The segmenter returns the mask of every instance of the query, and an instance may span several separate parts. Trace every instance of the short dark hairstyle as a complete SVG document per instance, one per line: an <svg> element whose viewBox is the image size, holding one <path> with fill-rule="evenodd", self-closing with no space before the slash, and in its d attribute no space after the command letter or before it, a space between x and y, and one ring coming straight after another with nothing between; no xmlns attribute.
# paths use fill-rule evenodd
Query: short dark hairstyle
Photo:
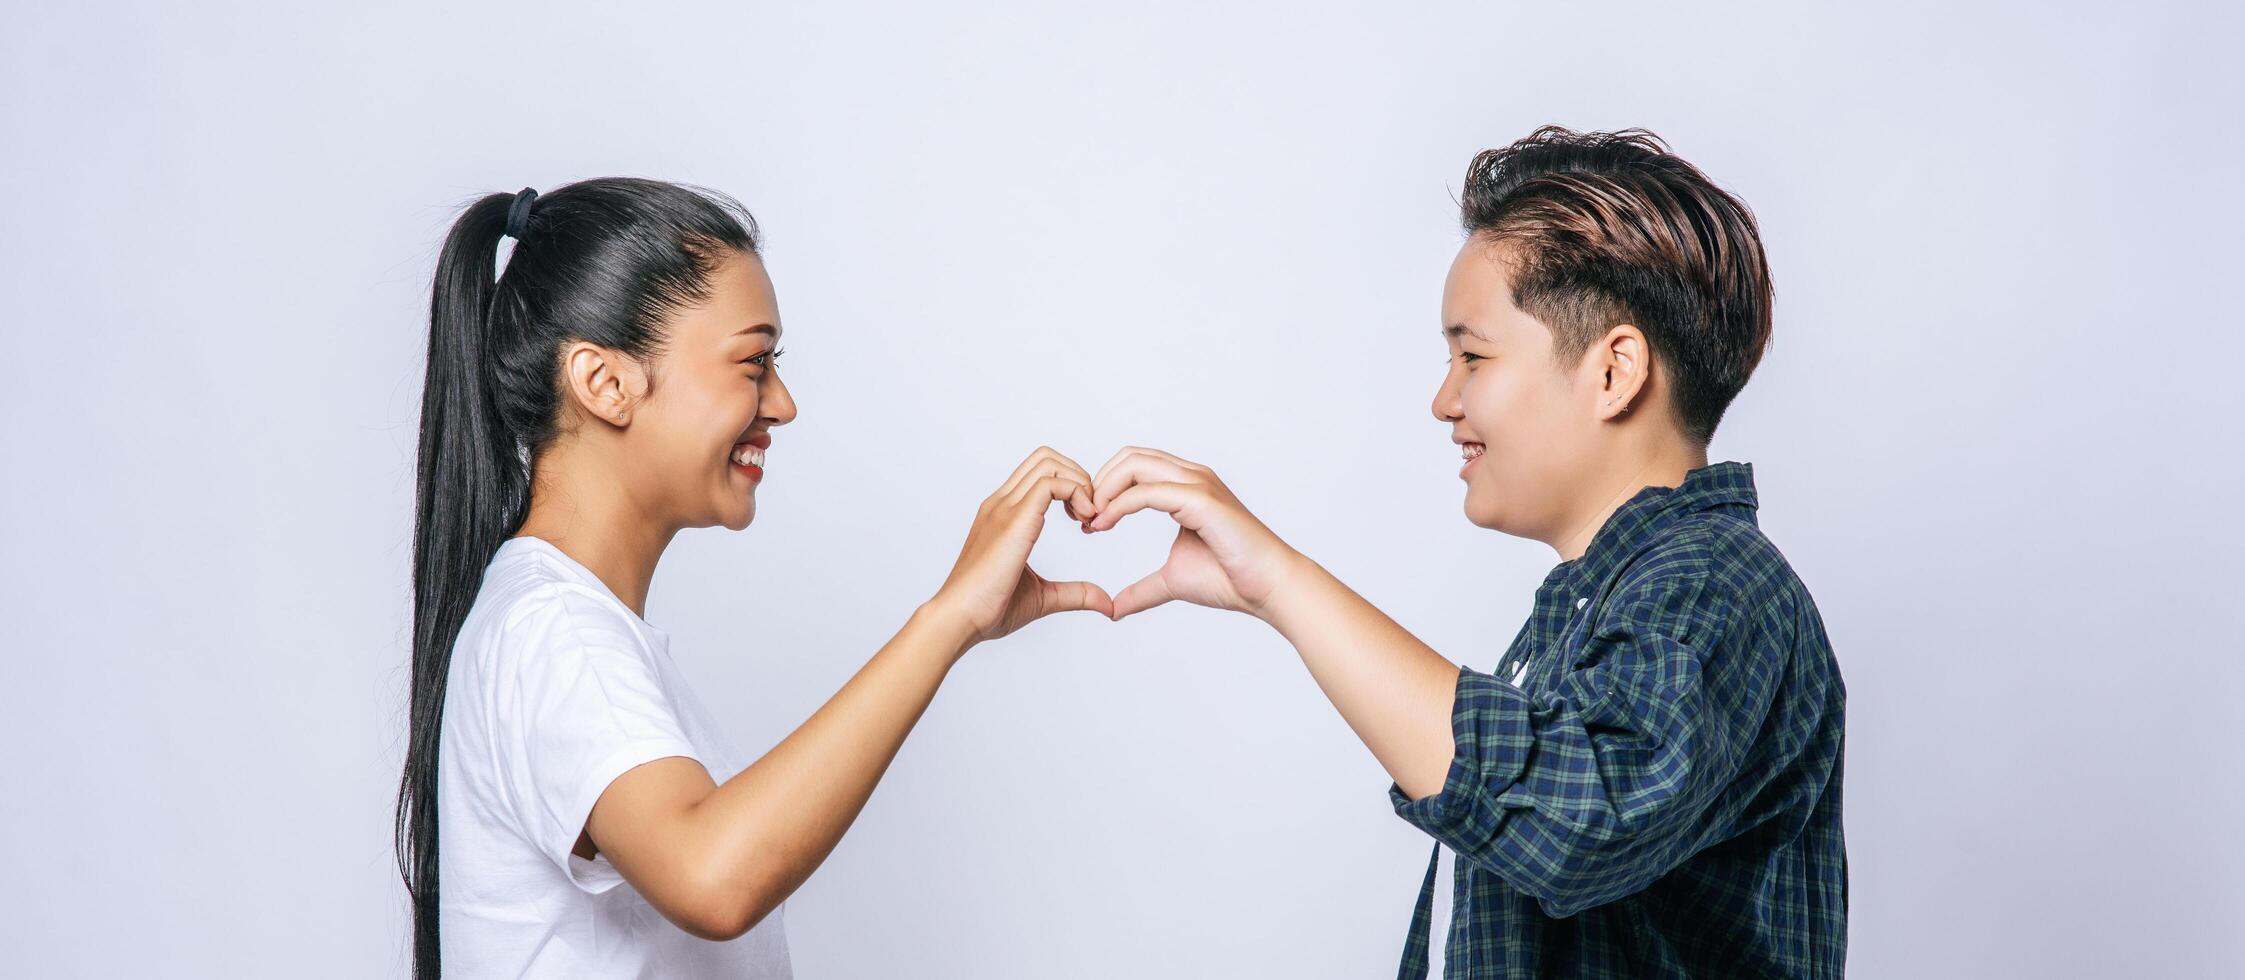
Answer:
<svg viewBox="0 0 2245 980"><path fill-rule="evenodd" d="M1553 329L1555 351L1567 365L1614 326L1629 322L1643 331L1674 387L1673 404L1686 437L1706 446L1730 403L1747 382L1770 340L1772 288L1756 221L1743 201L1721 189L1652 133L1641 129L1583 133L1548 125L1511 145L1478 153L1468 169L1461 205L1462 222L1468 234L1506 248L1514 304Z"/></svg>

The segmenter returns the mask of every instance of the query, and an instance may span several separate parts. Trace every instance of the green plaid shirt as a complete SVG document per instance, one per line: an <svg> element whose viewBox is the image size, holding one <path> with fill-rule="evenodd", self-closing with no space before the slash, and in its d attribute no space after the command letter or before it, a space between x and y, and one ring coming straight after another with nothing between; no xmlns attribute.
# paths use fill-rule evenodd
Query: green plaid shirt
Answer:
<svg viewBox="0 0 2245 980"><path fill-rule="evenodd" d="M1727 461L1691 471L1680 488L1646 487L1615 513L1581 557L1555 567L1537 593L1533 611L1493 675L1461 668L1451 719L1457 749L1441 791L1416 802L1390 786L1396 812L1458 855L1446 971L1449 977L1838 977L1844 972L1848 878L1840 815L1844 688L1815 604L1778 549L1758 529L1751 465ZM1424 978L1435 866L1430 862L1398 976Z"/></svg>

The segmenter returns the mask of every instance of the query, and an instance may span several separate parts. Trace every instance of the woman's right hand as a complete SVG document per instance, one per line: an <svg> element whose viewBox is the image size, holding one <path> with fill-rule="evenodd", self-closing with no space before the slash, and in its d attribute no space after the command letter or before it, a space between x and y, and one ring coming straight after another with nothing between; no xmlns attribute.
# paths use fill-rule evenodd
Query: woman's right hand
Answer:
<svg viewBox="0 0 2245 980"><path fill-rule="evenodd" d="M968 634L968 644L1002 637L1048 614L1087 609L1112 618L1113 600L1102 588L1089 582L1049 582L1027 566L1027 558L1044 525L1044 517L1053 501L1066 501L1071 515L1081 522L1093 516L1090 475L1080 465L1048 447L1038 447L997 491L982 502L955 566L929 605L957 618Z"/></svg>

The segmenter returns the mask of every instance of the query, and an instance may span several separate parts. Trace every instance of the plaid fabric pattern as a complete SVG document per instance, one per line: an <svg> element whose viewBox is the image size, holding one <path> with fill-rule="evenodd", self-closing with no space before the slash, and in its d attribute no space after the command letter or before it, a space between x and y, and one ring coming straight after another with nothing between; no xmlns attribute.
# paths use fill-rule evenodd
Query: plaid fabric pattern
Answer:
<svg viewBox="0 0 2245 980"><path fill-rule="evenodd" d="M1389 787L1396 812L1457 855L1446 973L1450 977L1838 977L1844 970L1848 876L1840 816L1844 687L1814 602L1779 551L1759 532L1751 465L1727 461L1693 470L1679 488L1647 487L1616 512L1581 557L1556 566L1539 588L1532 613L1493 674L1460 669L1452 717L1456 751L1440 792L1416 801ZM1398 977L1424 979L1435 868L1430 861Z"/></svg>

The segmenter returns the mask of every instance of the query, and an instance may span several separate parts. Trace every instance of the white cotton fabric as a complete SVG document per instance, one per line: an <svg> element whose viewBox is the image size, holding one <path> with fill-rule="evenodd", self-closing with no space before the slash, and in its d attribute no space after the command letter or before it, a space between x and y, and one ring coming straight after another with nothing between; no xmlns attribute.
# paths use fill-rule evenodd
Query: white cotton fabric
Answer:
<svg viewBox="0 0 2245 980"><path fill-rule="evenodd" d="M790 978L781 908L736 940L712 943L683 932L647 903L602 854L588 861L571 853L595 801L614 778L643 763L673 755L696 759L721 783L746 766L693 695L668 655L668 636L637 616L588 570L542 538L509 538L493 557L454 648L442 721L438 791L440 928L443 968L447 978Z"/></svg>

